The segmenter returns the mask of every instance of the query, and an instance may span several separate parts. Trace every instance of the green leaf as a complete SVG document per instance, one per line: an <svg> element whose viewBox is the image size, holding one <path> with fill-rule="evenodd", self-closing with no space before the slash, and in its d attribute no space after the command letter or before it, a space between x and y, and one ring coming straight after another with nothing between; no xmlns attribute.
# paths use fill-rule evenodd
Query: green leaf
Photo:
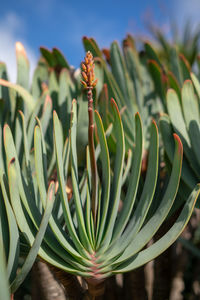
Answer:
<svg viewBox="0 0 200 300"><path fill-rule="evenodd" d="M190 162L193 169L197 176L199 177L199 172L195 169L198 165L198 163L195 157L194 157L192 149L191 150L191 145L188 133L186 128L185 121L183 117L182 110L178 97L174 90L169 89L167 93L167 106L169 114L173 127L175 131L180 137L182 141L184 148L184 153Z"/></svg>
<svg viewBox="0 0 200 300"><path fill-rule="evenodd" d="M56 65L56 61L51 51L50 52L47 48L43 47L40 47L40 51L42 55L45 59L49 66L49 67L54 68Z"/></svg>
<svg viewBox="0 0 200 300"><path fill-rule="evenodd" d="M94 57L102 57L102 55L101 51L93 38L87 38L89 37L84 36L82 40L83 40L83 44L85 49L85 51L91 51Z"/></svg>
<svg viewBox="0 0 200 300"><path fill-rule="evenodd" d="M108 212L110 193L110 162L108 146L106 140L105 134L102 121L100 116L98 112L96 110L95 113L95 117L98 135L101 152L100 152L102 167L102 193L100 205L99 209L101 213L100 220L100 224L97 233L97 240L96 247L98 248L100 242L105 228L107 212Z"/></svg>
<svg viewBox="0 0 200 300"><path fill-rule="evenodd" d="M180 85L182 85L184 80L183 78L182 69L181 71L180 61L178 56L177 49L174 47L173 46L170 50L170 60L172 73L174 74Z"/></svg>
<svg viewBox="0 0 200 300"><path fill-rule="evenodd" d="M10 88L12 90L16 91L22 98L24 102L27 106L29 113L30 114L33 110L35 106L35 101L31 94L25 89L22 86L16 85L3 79L0 79L0 85Z"/></svg>
<svg viewBox="0 0 200 300"><path fill-rule="evenodd" d="M39 230L36 235L35 239L31 248L28 254L22 267L14 281L13 281L11 285L11 289L12 293L14 293L22 283L27 275L31 269L34 262L36 258L46 230L51 213L53 208L55 196L55 184L51 182L51 183L48 190L45 209L39 229Z"/></svg>
<svg viewBox="0 0 200 300"><path fill-rule="evenodd" d="M154 196L157 181L158 165L158 153L159 149L158 140L158 130L155 122L153 121L151 129L151 137L149 155L149 160L147 172L145 182L143 188L142 194L139 201L134 213L121 237L120 235L128 221L125 213L127 213L130 218L131 209L134 203L137 191L137 188L141 165L142 154L140 151L142 150L141 139L141 128L139 129L138 156L139 162L139 166L137 161L135 163L137 167L135 171L134 177L134 182L130 181L129 186L128 195L128 199L125 198L124 204L125 208L124 207L125 212L122 211L123 216L121 225L119 220L119 224L116 233L113 237L113 242L105 255L106 259L112 258L120 254L133 242L144 222ZM139 117L137 121L139 122Z"/></svg>
<svg viewBox="0 0 200 300"><path fill-rule="evenodd" d="M162 67L162 65L155 51L151 45L150 43L146 42L144 45L145 50L149 59L155 61L158 65L161 69Z"/></svg>
<svg viewBox="0 0 200 300"><path fill-rule="evenodd" d="M155 243L146 249L137 254L133 257L132 262L130 261L127 263L123 264L116 269L113 273L115 274L118 273L127 272L134 269L139 267L145 264L159 255L175 242L178 237L182 232L187 224L190 218L197 199L200 191L200 187L198 184L197 186L193 191L184 206L180 215L173 226L170 229L166 234Z"/></svg>
<svg viewBox="0 0 200 300"><path fill-rule="evenodd" d="M122 56L118 45L116 41L111 44L110 55L110 59L112 71L112 73L119 87L119 88L123 95L125 100L125 104L130 114L133 115L134 113L133 102L134 94L132 84L128 83L130 79L123 56Z"/></svg>
<svg viewBox="0 0 200 300"><path fill-rule="evenodd" d="M154 82L155 89L165 106L165 102L164 101L166 96L165 90L165 86L166 82L164 82L164 79L167 80L167 78L165 74L163 72L162 68L153 60L149 60L148 63L149 70L152 76L152 78Z"/></svg>
<svg viewBox="0 0 200 300"><path fill-rule="evenodd" d="M43 92L42 89L42 84L48 80L48 71L46 63L39 61L37 66L34 72L32 82L31 88L31 92L33 97L36 101L40 98Z"/></svg>
<svg viewBox="0 0 200 300"><path fill-rule="evenodd" d="M1 239L0 241L0 279L1 277L0 284L0 300L10 300L10 296L8 280L6 271L5 258L3 246Z"/></svg>
<svg viewBox="0 0 200 300"><path fill-rule="evenodd" d="M199 154L200 144L200 133L199 122L200 120L199 105L196 94L194 93L194 89L191 81L187 80L186 82L185 80L182 90L182 101L184 117L186 123L187 131L188 131L192 147L193 150L200 167L200 158Z"/></svg>
<svg viewBox="0 0 200 300"><path fill-rule="evenodd" d="M77 117L77 105L75 101L75 99L72 103L71 127L70 139L70 143L71 167L71 175L72 179L73 191L74 198L76 209L76 215L78 224L78 228L80 236L80 239L83 244L88 251L92 251L92 249L87 236L84 218L83 213L83 209L79 190L78 179L78 171L77 158L76 141L76 137Z"/></svg>
<svg viewBox="0 0 200 300"><path fill-rule="evenodd" d="M124 136L123 127L119 111L117 105L113 99L111 99L111 102L115 117L114 127L115 129L115 133L117 137L117 144L116 146L117 150L115 159L114 176L112 183L110 195L109 206L109 208L107 216L108 221L106 225L105 232L105 234L101 243L100 252L105 251L109 245L112 238L113 230L117 215L119 205L120 197L122 182L122 177L125 149Z"/></svg>
<svg viewBox="0 0 200 300"><path fill-rule="evenodd" d="M52 54L54 58L56 61L57 65L61 68L65 68L69 70L70 68L70 67L67 61L64 56L59 49L55 48L52 49Z"/></svg>
<svg viewBox="0 0 200 300"><path fill-rule="evenodd" d="M194 73L191 73L190 75L195 88L197 92L199 99L200 97L200 83L198 79Z"/></svg>
<svg viewBox="0 0 200 300"><path fill-rule="evenodd" d="M112 242L116 240L120 235L123 231L129 220L132 209L135 202L138 186L140 175L142 159L143 144L142 125L140 117L138 112L135 117L136 129L136 137L135 142L136 144L133 155L133 159L128 189L125 197L123 207L116 222L112 238ZM155 153L151 160L148 160L156 164L153 166L150 162L146 178L151 178L152 182L151 183L147 180L145 183L143 191L148 188L146 186L151 186L154 192L154 187L156 183L156 174L154 177L154 171L157 175L157 161L158 143L157 139L154 141L152 141L153 149ZM140 198L141 205L139 205L138 209L141 215L143 210L147 210L144 201L147 203L146 194L144 191L143 202ZM137 209L136 211L135 213L137 213ZM151 174L150 172L151 169Z"/></svg>
<svg viewBox="0 0 200 300"><path fill-rule="evenodd" d="M160 128L163 140L165 150L169 159L172 165L173 161L173 154L175 145L174 144L174 139L172 138L173 130L172 126L169 119L168 115L164 114L163 114L160 119ZM192 189L195 187L196 183L198 180L195 174L188 163L186 159L184 159L183 162L182 168L182 172L181 176L183 180L191 190Z"/></svg>
<svg viewBox="0 0 200 300"><path fill-rule="evenodd" d="M29 63L25 50L23 46L20 42L17 42L16 45L16 49L17 67L17 84L21 86L27 90L29 89L29 72L30 70Z"/></svg>
<svg viewBox="0 0 200 300"><path fill-rule="evenodd" d="M52 115L52 101L49 95L47 93L47 96L46 96L44 104L43 109L42 115L40 119L43 133L44 137L47 131L50 126L51 119Z"/></svg>
<svg viewBox="0 0 200 300"><path fill-rule="evenodd" d="M81 243L77 234L73 223L68 201L67 195L65 189L65 182L63 174L64 170L63 170L62 149L62 133L60 124L56 113L55 110L53 115L54 125L54 140L56 151L56 155L57 171L59 184L60 194L61 199L62 203L63 212L68 231L74 243L79 251L87 258L88 256L87 252L84 249Z"/></svg>
<svg viewBox="0 0 200 300"><path fill-rule="evenodd" d="M63 69L60 74L59 81L59 93L58 95L59 117L64 129L64 134L66 136L64 137L69 136L70 122L71 110L72 96L71 87L72 84L69 71L67 69Z"/></svg>
<svg viewBox="0 0 200 300"><path fill-rule="evenodd" d="M19 255L19 234L18 229L13 211L12 210L9 200L9 198L5 185L5 175L2 174L0 180L1 187L5 205L8 222L9 232L9 249L7 263L7 274L11 282L16 275L17 268Z"/></svg>
<svg viewBox="0 0 200 300"><path fill-rule="evenodd" d="M123 254L113 263L117 265L130 258L145 246L148 241L149 241L159 228L167 216L172 206L176 196L180 179L180 177L182 162L183 148L180 140L177 135L174 135L175 140L176 144L172 171L168 185L162 200L160 204L153 215L150 219L142 228L136 236L131 242L125 250Z"/></svg>

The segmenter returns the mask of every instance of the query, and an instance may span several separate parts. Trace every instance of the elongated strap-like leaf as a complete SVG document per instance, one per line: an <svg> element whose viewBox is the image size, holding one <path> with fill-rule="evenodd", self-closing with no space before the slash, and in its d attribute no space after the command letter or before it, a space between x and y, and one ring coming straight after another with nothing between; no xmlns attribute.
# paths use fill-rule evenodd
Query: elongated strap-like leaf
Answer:
<svg viewBox="0 0 200 300"><path fill-rule="evenodd" d="M170 58L172 73L175 74L176 77L180 85L182 85L184 80L183 78L183 74L181 69L180 62L177 51L178 50L174 47L173 46L170 50Z"/></svg>
<svg viewBox="0 0 200 300"><path fill-rule="evenodd" d="M127 68L129 72L131 78L133 82L135 95L136 102L139 108L139 110L141 113L142 114L143 113L144 105L144 96L143 92L142 81L139 57L137 51L136 51L129 47L125 47L124 52L126 63Z"/></svg>
<svg viewBox="0 0 200 300"><path fill-rule="evenodd" d="M191 215L200 191L200 187L198 184L197 186L193 191L184 206L180 215L173 226L170 229L166 234L155 243L146 249L137 254L132 258L132 262L130 261L121 265L113 272L114 274L119 273L127 272L137 268L145 264L151 260L155 258L163 252L170 246L174 243L177 238L181 233L183 231L189 220Z"/></svg>
<svg viewBox="0 0 200 300"><path fill-rule="evenodd" d="M158 140L158 130L155 122L153 120L151 130L151 137L149 155L149 159L147 172L145 182L140 200L139 201L136 209L126 229L120 238L116 240L116 243L113 243L105 255L106 259L110 259L120 254L127 248L129 244L133 242L135 237L142 226L144 222L154 196L155 189L157 181L158 165L158 153L159 149ZM130 192L135 193L134 198L136 195L136 191L133 190ZM140 167L141 166L137 166L139 169L138 171L140 172ZM134 179L138 181L138 178ZM130 181L130 186L132 183ZM129 199L130 203L131 205L131 201ZM117 236L118 237L119 233Z"/></svg>
<svg viewBox="0 0 200 300"><path fill-rule="evenodd" d="M172 206L175 199L178 188L180 177L182 161L183 149L182 144L178 136L174 135L176 145L175 148L175 152L173 166L172 171L168 185L166 191L162 200L159 206L152 217L150 219L144 226L129 245L119 259L116 260L116 264L123 262L131 257L146 245L146 244L152 237L159 228L167 216Z"/></svg>
<svg viewBox="0 0 200 300"><path fill-rule="evenodd" d="M32 112L35 106L35 101L34 99L28 91L22 87L18 85L16 85L3 79L0 79L0 85L5 86L9 88L14 90L19 93L23 100L26 104L28 108L30 114Z"/></svg>
<svg viewBox="0 0 200 300"><path fill-rule="evenodd" d="M200 97L200 83L195 74L193 73L190 74L190 75L195 88L197 92L199 99Z"/></svg>
<svg viewBox="0 0 200 300"><path fill-rule="evenodd" d="M186 82L185 80L182 90L182 99L184 116L186 123L187 128L191 142L192 148L195 154L195 155L200 167L200 158L199 154L200 144L200 133L199 122L200 118L199 111L199 105L196 94L194 93L194 89L191 81L187 80Z"/></svg>
<svg viewBox="0 0 200 300"><path fill-rule="evenodd" d="M11 207L8 196L4 181L6 176L2 174L0 180L1 187L5 205L7 215L9 231L9 249L7 263L7 274L10 281L12 281L16 274L18 264L19 252L19 233L14 214Z"/></svg>
<svg viewBox="0 0 200 300"><path fill-rule="evenodd" d="M74 248L69 249L74 256L69 255L67 251L57 245L56 239L52 237L48 235L45 239L48 243L48 248L43 242L39 251L39 255L45 260L57 267L65 270L71 273L76 273L80 268L80 272L86 271L87 273L88 268L77 262L78 258L80 261L82 258L78 252L76 252ZM8 172L10 193L11 201L14 212L15 213L17 222L20 229L24 234L28 242L32 245L35 239L36 231L35 229L29 221L28 217L22 207L19 194L18 186L19 184L14 160L12 160L9 165ZM74 259L75 255L77 259L75 259Z"/></svg>
<svg viewBox="0 0 200 300"><path fill-rule="evenodd" d="M22 122L23 138L24 149L25 159L26 167L28 167L30 162L30 159L29 150L27 137L26 130L26 121L24 115L22 111L19 111L20 117L21 115Z"/></svg>
<svg viewBox="0 0 200 300"><path fill-rule="evenodd" d="M69 134L70 123L71 107L72 100L71 87L72 83L71 82L70 74L69 70L65 69L63 69L60 74L59 81L59 92L58 97L59 113L59 117L65 131L64 133L67 137Z"/></svg>
<svg viewBox="0 0 200 300"><path fill-rule="evenodd" d="M88 237L93 248L94 248L94 237L92 233L91 214L92 214L91 207L91 168L89 151L89 147L87 145L86 152L86 156L87 174L87 192L85 210L85 218L86 228L88 236Z"/></svg>
<svg viewBox="0 0 200 300"><path fill-rule="evenodd" d="M160 119L159 121L160 123L160 128L164 144L164 147L171 164L173 163L174 141L173 136L172 138L173 131L172 124L171 124L169 116L165 114L163 114ZM183 180L190 188L191 189L193 189L198 181L198 180L195 173L193 171L187 161L188 160L183 160L182 168L182 172L181 176Z"/></svg>
<svg viewBox="0 0 200 300"><path fill-rule="evenodd" d="M125 197L123 206L122 211L119 216L116 223L113 234L112 241L116 240L123 231L128 221L136 198L137 191L140 175L141 165L142 159L143 143L142 126L140 117L138 113L137 113L135 117L136 129L136 136L135 141L136 145L134 151L133 157L132 170L129 181L129 185L128 190Z"/></svg>
<svg viewBox="0 0 200 300"><path fill-rule="evenodd" d="M61 68L65 68L70 69L70 67L66 59L62 53L59 49L54 47L52 50L52 54L56 61L57 65L61 67Z"/></svg>
<svg viewBox="0 0 200 300"><path fill-rule="evenodd" d="M152 60L156 61L157 64L161 67L162 67L162 65L155 51L152 47L150 43L147 42L144 44L145 50L149 59Z"/></svg>
<svg viewBox="0 0 200 300"><path fill-rule="evenodd" d="M37 126L35 127L34 136L34 147L35 165L36 173L37 183L40 193L40 198L44 207L45 207L46 203L46 188L47 188L44 176L44 155L45 155L42 149L42 143L41 132L39 126Z"/></svg>
<svg viewBox="0 0 200 300"><path fill-rule="evenodd" d="M131 149L129 149L127 155L127 159L126 164L124 168L123 176L122 181L122 186L124 185L127 179L131 169L132 160L133 156L133 151L132 153Z"/></svg>
<svg viewBox="0 0 200 300"><path fill-rule="evenodd" d="M41 244L48 224L49 218L50 218L53 207L55 196L55 184L51 183L48 190L45 209L39 229L39 230L36 235L35 239L31 248L20 271L15 279L12 283L11 285L11 289L12 293L14 293L25 279L28 273L31 269L34 262L36 258Z"/></svg>
<svg viewBox="0 0 200 300"><path fill-rule="evenodd" d="M63 142L62 141L62 132L60 126L59 120L55 111L54 112L53 116L54 124L54 140L56 151L56 155L57 171L61 198L62 202L63 212L67 228L73 241L77 248L83 255L87 257L87 253L84 249L82 244L81 243L77 234L73 223L71 214L68 202L68 200L65 188L65 183L63 165L62 154L62 150L61 146Z"/></svg>
<svg viewBox="0 0 200 300"><path fill-rule="evenodd" d="M111 189L111 194L109 206L109 211L107 215L107 222L105 230L105 235L101 243L101 247L100 251L104 250L108 247L110 242L112 238L113 230L117 215L118 211L122 181L122 176L124 159L125 151L124 135L122 123L119 111L117 106L114 100L112 99L111 98L111 102L115 117L115 122L114 124L115 128L115 132L117 139L117 146L116 144L117 151L115 160L114 175L114 176Z"/></svg>
<svg viewBox="0 0 200 300"><path fill-rule="evenodd" d="M199 173L196 169L198 165L198 162L193 154L191 150L191 145L189 137L187 131L185 123L182 112L181 106L177 95L174 90L169 89L167 93L167 106L169 114L173 127L175 131L180 137L183 143L184 149L184 153L190 162L192 167L194 171L197 175L197 177Z"/></svg>
<svg viewBox="0 0 200 300"><path fill-rule="evenodd" d="M179 59L179 63L181 68L182 78L183 76L183 81L190 79L190 67L189 63L185 57L182 53L179 53L178 57Z"/></svg>
<svg viewBox="0 0 200 300"><path fill-rule="evenodd" d="M106 139L102 121L100 116L98 112L96 110L95 112L95 117L100 146L101 148L101 152L100 152L102 164L102 192L101 201L99 209L101 210L100 223L97 234L97 242L96 246L98 249L99 243L101 241L105 226L106 222L106 218L108 210L109 205L110 189L110 163L108 147Z"/></svg>
<svg viewBox="0 0 200 300"><path fill-rule="evenodd" d="M4 128L4 141L7 158L7 161L9 158L11 162L14 156L15 162L15 166L18 176L18 185L19 191L17 190L18 194L19 193L27 212L33 223L36 229L38 229L38 225L41 219L41 216L38 210L34 201L35 200L31 198L31 196L28 192L30 192L24 190L25 186L22 181L21 173L20 168L15 149L11 133L9 128L7 124ZM57 243L55 243L56 239L52 235L50 232L46 232L49 233L45 235L45 239L50 247L52 248L62 256L67 259L68 259L69 256L63 248L59 247L57 247ZM69 253L75 257L80 259L81 255L64 239L65 243L67 243L67 249ZM35 238L34 237L31 230L29 229L29 225L27 225L26 228L25 232L28 231L31 239ZM21 218L21 214L23 213L21 206L18 202L18 206L16 204L16 211L18 207L19 205L19 210L20 210L19 214L20 214L19 218ZM30 196L27 200L27 195L29 195ZM8 160L8 165L10 165L9 161ZM28 190L28 188L25 189ZM23 224L22 227L23 229Z"/></svg>
<svg viewBox="0 0 200 300"><path fill-rule="evenodd" d="M134 113L133 105L134 97L133 86L131 85L127 84L130 82L130 78L128 73L124 59L120 51L119 44L118 46L117 42L113 42L111 45L110 54L110 60L111 64L112 72L120 89L123 94L125 101L125 105L127 106L128 112L129 114L133 115ZM130 85L132 87L132 91L130 88Z"/></svg>
<svg viewBox="0 0 200 300"><path fill-rule="evenodd" d="M102 57L102 53L98 46L96 42L93 38L89 38L85 36L83 38L83 44L86 51L91 51L94 57Z"/></svg>
<svg viewBox="0 0 200 300"><path fill-rule="evenodd" d="M16 49L17 67L17 83L20 87L21 86L27 90L29 89L29 71L30 67L29 66L29 62L23 45L19 42L17 42L16 45Z"/></svg>
<svg viewBox="0 0 200 300"><path fill-rule="evenodd" d="M41 96L42 90L42 83L48 81L48 68L46 64L45 63L41 63L39 64L38 64L34 71L33 78L32 76L31 93L32 95L35 100L38 101L38 100Z"/></svg>
<svg viewBox="0 0 200 300"><path fill-rule="evenodd" d="M170 72L167 73L170 87L171 88L176 92L180 100L181 98L181 91L180 86L175 76L172 72L168 71Z"/></svg>
<svg viewBox="0 0 200 300"><path fill-rule="evenodd" d="M44 104L43 108L43 112L41 118L41 125L43 134L45 137L46 131L47 131L50 124L50 122L52 115L52 101L49 95L47 94Z"/></svg>
<svg viewBox="0 0 200 300"><path fill-rule="evenodd" d="M125 107L125 101L121 92L111 72L110 74L104 64L104 72L105 82L106 82L108 87L109 97L114 97L114 99L116 99L117 104L120 110ZM134 138L133 134L132 121L132 115L128 113L127 109L126 111L125 109L124 114L122 114L123 125L126 131L126 133L130 139L131 140L135 139ZM134 109L134 111L138 111L137 106L135 106Z"/></svg>
<svg viewBox="0 0 200 300"><path fill-rule="evenodd" d="M148 63L149 70L152 76L153 82L154 80L155 89L158 94L160 98L160 99L165 100L165 94L166 96L165 89L165 88L163 80L163 72L162 67L161 67L153 60L149 60ZM165 102L163 100L164 104L165 106Z"/></svg>
<svg viewBox="0 0 200 300"><path fill-rule="evenodd" d="M4 143L6 155L7 167L7 169L11 161L14 157L15 161L15 167L17 171L18 176L18 180L19 190L23 203L32 221L35 226L40 219L40 215L37 208L35 203L35 199L32 196L29 189L26 186L23 177L21 173L21 170L16 151L11 131L7 123L4 127ZM28 196L29 199L27 199L27 194ZM31 205L31 210L30 208Z"/></svg>
<svg viewBox="0 0 200 300"><path fill-rule="evenodd" d="M33 111L30 117L29 123L28 124L27 137L28 139L29 149L30 151L33 144L34 128L36 124L36 118L41 110L42 110L42 107L44 104L46 97L49 92L47 89L35 103L35 106Z"/></svg>
<svg viewBox="0 0 200 300"><path fill-rule="evenodd" d="M73 191L74 200L76 207L76 215L78 224L78 228L80 236L80 239L84 246L90 251L92 250L91 245L90 245L86 231L84 218L83 213L83 208L82 206L80 194L78 180L78 170L77 159L76 142L77 122L77 105L75 101L73 101L72 104L71 128L70 137L70 141L71 153L70 151L71 159L71 175L72 179Z"/></svg>
<svg viewBox="0 0 200 300"><path fill-rule="evenodd" d="M6 271L6 267L5 258L4 250L2 241L0 239L0 276L1 280L0 281L0 300L10 300L10 293L9 288L8 279Z"/></svg>

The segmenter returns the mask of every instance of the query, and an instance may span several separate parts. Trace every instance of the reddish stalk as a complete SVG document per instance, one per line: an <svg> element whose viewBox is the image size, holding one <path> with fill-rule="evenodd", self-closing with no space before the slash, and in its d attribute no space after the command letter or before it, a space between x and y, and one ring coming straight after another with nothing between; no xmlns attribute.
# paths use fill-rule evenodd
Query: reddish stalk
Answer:
<svg viewBox="0 0 200 300"><path fill-rule="evenodd" d="M98 184L98 180L97 167L95 157L94 136L94 129L93 108L93 95L92 91L94 87L95 87L97 83L97 78L95 81L94 70L94 62L93 57L90 51L88 51L85 56L85 60L82 64L82 74L83 80L81 80L81 82L87 90L88 106L88 115L89 119L88 130L88 137L89 151L91 164L92 184L92 198L91 205L94 222L95 228L96 226L97 203L98 190L97 192Z"/></svg>

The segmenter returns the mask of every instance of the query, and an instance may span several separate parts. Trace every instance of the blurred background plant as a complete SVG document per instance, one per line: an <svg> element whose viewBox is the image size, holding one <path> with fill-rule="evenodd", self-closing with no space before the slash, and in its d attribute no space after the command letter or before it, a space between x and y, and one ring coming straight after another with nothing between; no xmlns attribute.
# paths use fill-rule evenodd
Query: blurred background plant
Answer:
<svg viewBox="0 0 200 300"><path fill-rule="evenodd" d="M155 44L158 55L163 62L169 66L171 58L172 54L171 48L176 47L177 51L186 58L192 68L196 63L199 53L199 49L200 29L198 24L194 29L194 25L192 24L192 20L189 19L183 23L181 30L175 21L171 21L170 29L169 31L171 36L167 38L167 34L163 32L160 28L151 22L147 22L147 26L155 41Z"/></svg>

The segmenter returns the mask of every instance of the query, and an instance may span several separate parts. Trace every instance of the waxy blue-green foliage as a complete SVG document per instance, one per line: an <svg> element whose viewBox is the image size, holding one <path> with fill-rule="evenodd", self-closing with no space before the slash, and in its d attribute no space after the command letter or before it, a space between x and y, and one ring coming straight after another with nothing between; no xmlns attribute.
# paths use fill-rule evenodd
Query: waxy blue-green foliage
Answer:
<svg viewBox="0 0 200 300"><path fill-rule="evenodd" d="M102 118L95 110L96 134L96 158L99 170L97 225L95 226L91 211L91 174L89 154L87 147L87 103L79 82L79 74L70 68L67 62L58 50L49 51L40 49L45 60L41 59L34 74L31 89L27 80L29 71L28 61L24 52L18 49L17 58L18 73L17 84L8 83L5 65L0 65L1 88L0 133L1 207L1 224L7 224L0 228L6 255L6 263L12 291L16 290L31 267L37 254L52 265L71 273L85 277L102 278L132 270L155 258L174 242L187 223L199 193L199 187L194 188L198 180L196 172L192 169L196 177L189 177L185 170L187 163L183 163L182 181L191 183L187 188L188 198L176 222L165 235L154 244L144 250L144 246L150 241L173 208L180 180L182 160L182 146L178 137L171 132L162 130L165 148L171 168L171 175L163 196L154 204L159 165L159 153L158 130L155 122L151 122L152 116L158 117L160 111L170 112L170 101L165 101L173 96L180 101L181 94L180 85L190 74L184 61L176 56L173 64L178 66L176 74L167 73L150 44L145 44L146 56L139 56L130 36L124 42L123 55L115 41L111 46L108 66L94 40L84 38L84 44L87 50L91 50L96 58L95 74L99 81L95 91L95 106L101 112ZM183 139L186 151L187 160L191 158L192 149L197 153L194 135L190 140L173 124L175 130ZM18 259L22 254L19 250L19 245L22 241L29 250L20 274L16 275ZM148 163L145 173L145 181L141 174L141 167L145 149L148 153ZM66 190L67 180L70 176L72 183L72 199L68 197ZM189 82L185 84L184 91L197 98ZM200 91L198 81L193 74L192 78L196 91ZM194 118L188 115L187 106L184 111L186 123ZM172 105L170 117L173 123L173 118L175 101ZM174 88L178 96L173 92L165 93L168 87ZM115 97L117 104L113 101L109 101L110 97ZM142 122L137 111L139 111L144 124L142 130ZM198 158L194 156L193 169ZM78 104L71 100L76 96ZM170 141L169 145L165 142L167 137ZM195 99L192 106L196 107Z"/></svg>
<svg viewBox="0 0 200 300"><path fill-rule="evenodd" d="M175 199L179 183L182 160L182 146L179 138L175 136L176 147L172 172L167 189L156 211L147 217L148 212L152 202L155 191L158 169L158 130L154 121L151 126L151 132L148 167L142 193L137 201L137 190L140 176L143 146L143 138L141 121L139 115L135 115L135 129L136 145L134 149L128 188L121 211L118 210L123 186L123 169L125 153L124 131L117 105L112 101L114 120L113 129L116 140L116 155L113 173L111 173L109 151L102 121L99 114L95 111L95 117L99 142L97 149L97 162L100 153L102 173L98 183L99 192L97 224L95 228L91 210L91 175L89 155L87 150L87 166L85 172L79 180L76 145L77 115L77 104L73 100L70 135L63 145L63 129L55 111L53 121L55 156L58 181L55 188L55 183L48 181L48 162L46 154L46 147L41 122L37 119L38 124L34 129L34 151L28 150L28 141L24 116L21 112L23 127L23 148L24 158L20 163L17 153L15 144L10 129L7 124L4 128L4 143L6 159L6 169L3 176L8 180L9 192L5 195L10 199L17 223L28 243L34 247L34 240L40 223L43 210L47 206L43 217L49 225L46 231L38 252L39 256L51 264L68 272L85 277L104 278L116 273L122 273L138 267L153 259L173 243L184 228L190 216L199 192L198 186L193 192L186 203L177 221L165 235L154 244L145 250L142 250L158 229L169 213ZM66 188L69 166L70 166L73 193L72 200L68 199ZM53 208L52 216L49 219L49 212ZM52 203L55 196L54 208Z"/></svg>

